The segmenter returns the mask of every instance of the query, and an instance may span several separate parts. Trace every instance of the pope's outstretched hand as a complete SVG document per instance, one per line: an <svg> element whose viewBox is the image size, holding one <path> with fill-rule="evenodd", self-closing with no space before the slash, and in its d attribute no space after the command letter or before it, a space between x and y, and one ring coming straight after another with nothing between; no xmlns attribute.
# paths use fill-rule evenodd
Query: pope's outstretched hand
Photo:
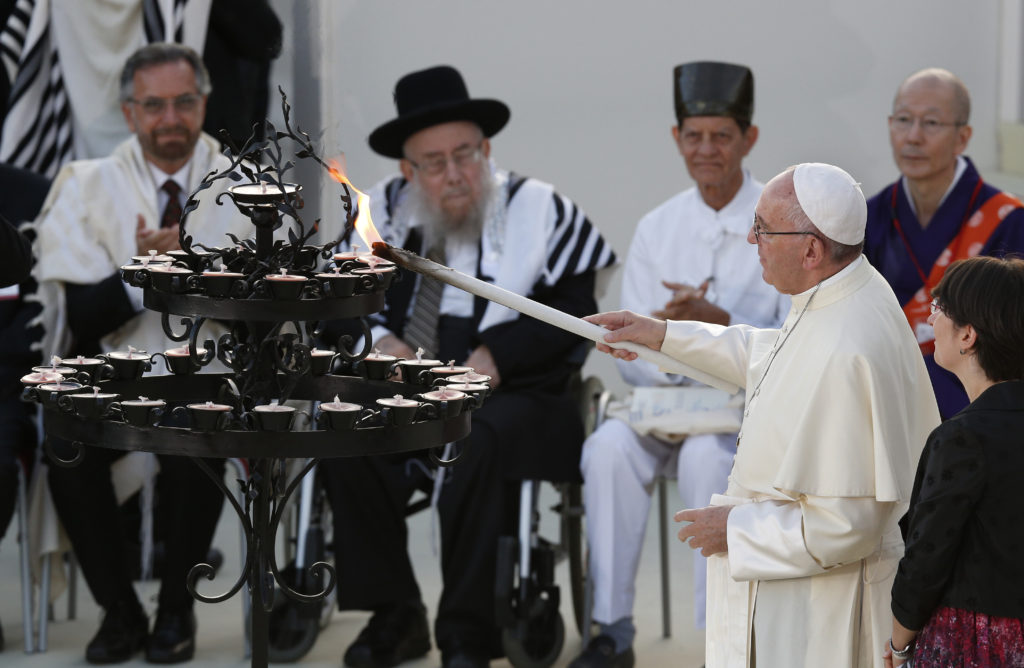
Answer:
<svg viewBox="0 0 1024 668"><path fill-rule="evenodd" d="M604 340L609 343L629 341L646 346L656 351L659 351L664 340L667 326L665 321L637 314L627 310L621 310L586 316L584 320L602 326L611 331L604 336ZM599 351L610 354L615 357L630 361L637 359L638 354L626 350L614 348L599 342L595 345Z"/></svg>

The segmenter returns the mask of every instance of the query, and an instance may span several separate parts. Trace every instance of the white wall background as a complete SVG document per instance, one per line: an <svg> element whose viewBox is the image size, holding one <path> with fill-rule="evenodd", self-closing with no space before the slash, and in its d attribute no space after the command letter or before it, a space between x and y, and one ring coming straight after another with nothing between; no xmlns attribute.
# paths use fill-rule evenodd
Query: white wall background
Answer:
<svg viewBox="0 0 1024 668"><path fill-rule="evenodd" d="M869 196L896 177L888 145L886 119L897 84L909 73L926 66L943 66L960 75L972 93L974 134L968 152L988 179L999 186L997 139L999 96L1001 3L996 0L789 0L781 3L749 0L633 0L627 3L578 0L525 0L499 3L488 0L405 1L393 0L274 0L289 33L274 77L289 90L296 118L309 130L323 128L322 144L327 155L345 152L351 180L365 189L394 170L394 162L371 153L365 139L376 126L396 116L391 95L396 80L407 72L445 62L461 70L473 97L497 97L511 106L511 122L492 142L493 156L503 166L550 182L580 204L623 256L639 216L676 192L692 185L669 134L673 119L671 71L674 65L699 58L746 63L755 73L755 120L762 134L746 164L763 182L792 163L816 160L840 165L862 182ZM342 219L333 186L324 185L326 198L321 207L325 221ZM590 370L617 384L609 363L592 360ZM617 306L617 278L600 304L604 309Z"/></svg>

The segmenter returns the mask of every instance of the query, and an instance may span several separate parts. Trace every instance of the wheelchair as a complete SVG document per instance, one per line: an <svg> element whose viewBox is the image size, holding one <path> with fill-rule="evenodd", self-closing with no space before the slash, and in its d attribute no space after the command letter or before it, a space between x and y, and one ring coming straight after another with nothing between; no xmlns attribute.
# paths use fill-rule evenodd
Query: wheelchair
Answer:
<svg viewBox="0 0 1024 668"><path fill-rule="evenodd" d="M301 593L315 593L323 586L308 570L310 565L320 561L333 562L334 547L332 537L331 512L319 467L315 467L301 481L297 498L283 520L285 567L282 572L290 587ZM300 661L315 644L320 631L328 625L335 606L336 594L333 590L328 596L314 603L301 603L277 592L269 616L268 660L275 663L288 663Z"/></svg>
<svg viewBox="0 0 1024 668"><path fill-rule="evenodd" d="M556 564L568 559L571 600L576 628L585 639L589 636L589 602L586 569L586 546L581 483L556 483L555 487L559 500L551 509L559 518L559 537L556 542L540 536L539 491L541 480L523 480L520 486L520 507L517 536L504 536L499 539L495 590L496 618L503 629L502 642L508 661L517 668L545 668L554 664L564 646L565 624L560 613L561 595L554 576ZM584 425L584 433L589 434L602 419L609 396L598 377L589 377L584 381L576 374L568 391L576 396Z"/></svg>
<svg viewBox="0 0 1024 668"><path fill-rule="evenodd" d="M540 535L540 480L523 480L520 485L520 509L517 536L505 536L499 540L495 590L496 611L504 649L510 663L517 668L545 668L555 663L565 643L565 625L560 612L561 595L554 576L556 565L568 560L574 625L585 639L589 636L589 602L587 594L586 559L582 483L554 483L557 501L550 509L558 516L558 538L550 539ZM317 467L302 482L299 492L283 522L284 546L288 575L297 591L318 589L315 583L305 581L308 566L317 561L333 561L334 546L331 534L330 505ZM297 662L308 653L333 612L335 595L315 604L301 604L279 594L270 615L270 640L267 657L274 663ZM586 435L600 422L609 396L598 377L582 379L579 374L574 376L567 391L577 396ZM426 495L411 501L406 510L407 516L430 507L430 487L420 489Z"/></svg>

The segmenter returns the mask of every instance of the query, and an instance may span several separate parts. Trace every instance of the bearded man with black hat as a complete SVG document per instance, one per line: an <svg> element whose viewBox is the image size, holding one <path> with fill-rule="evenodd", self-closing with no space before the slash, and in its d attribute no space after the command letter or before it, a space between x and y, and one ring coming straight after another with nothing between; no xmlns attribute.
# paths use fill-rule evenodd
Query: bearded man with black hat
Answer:
<svg viewBox="0 0 1024 668"><path fill-rule="evenodd" d="M908 506L917 461L928 434L940 421L925 366L891 287L861 254L868 208L859 185L840 168L815 162L791 167L768 182L758 202L747 242L756 245L764 280L793 299L781 329L660 320L623 311L586 318L615 331L604 336L607 342L630 340L651 347L746 390L743 419L726 495L714 495L710 507L679 511L675 520L689 522L678 535L709 558L706 654L708 668L818 666L853 668L884 665L881 648L891 631L890 588L904 546L897 522ZM637 355L598 344L599 349L629 361Z"/></svg>
<svg viewBox="0 0 1024 668"><path fill-rule="evenodd" d="M789 302L761 279L755 248L745 242L754 207L763 188L741 164L757 140L759 128L751 124L753 108L753 75L746 66L704 61L678 65L673 72L675 111L679 125L671 127L673 139L696 185L671 198L640 219L626 262L621 298L622 308L651 315L724 324L744 323L760 327L777 326ZM631 413L631 399L612 405L609 418L585 441L581 462L594 597L593 618L602 629L572 664L571 668L633 667L635 629L632 616L639 559L655 479L665 471L677 474L683 505L692 509L707 506L713 494L724 492L736 447L736 429L698 434L692 416L679 412L655 426ZM623 379L637 388L691 387L699 384L677 375L660 372L652 362L617 363ZM696 627L705 627L705 558L694 555L694 602Z"/></svg>
<svg viewBox="0 0 1024 668"><path fill-rule="evenodd" d="M443 589L435 624L435 637L446 668L484 666L501 653L500 632L495 620L495 563L499 535L514 534L520 479L578 480L578 458L584 434L574 399L566 395L566 384L587 351L578 337L466 293L410 274L389 289L386 306L372 327L373 346L385 353L412 359L420 347L428 356L469 366L490 377L494 392L473 416L471 432L456 464L437 477ZM615 262L615 254L579 207L545 183L497 168L491 160L489 138L503 128L511 112L498 100L470 98L462 77L454 68L442 66L411 73L399 80L394 91L398 117L376 129L369 137L371 149L399 161L400 173L369 190L373 218L384 240L446 263L456 269L580 317L595 311L595 274ZM339 607L374 611L370 622L344 654L346 666L391 666L427 653L430 647L425 611L406 548L405 505L417 485L407 461L372 457L346 460L329 469L336 532L345 546L337 552Z"/></svg>

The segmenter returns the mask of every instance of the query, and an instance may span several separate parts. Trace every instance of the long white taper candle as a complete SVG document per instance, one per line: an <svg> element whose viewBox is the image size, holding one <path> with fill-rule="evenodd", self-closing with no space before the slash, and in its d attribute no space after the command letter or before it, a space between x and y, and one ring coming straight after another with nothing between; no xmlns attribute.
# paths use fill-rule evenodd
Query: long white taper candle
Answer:
<svg viewBox="0 0 1024 668"><path fill-rule="evenodd" d="M697 369L665 354L632 342L608 343L603 340L608 330L579 318L432 261L406 250L378 242L374 244L374 253L412 271L435 279L471 293L590 340L637 353L639 357L655 364L664 372L680 374L730 393L738 392L738 387Z"/></svg>

